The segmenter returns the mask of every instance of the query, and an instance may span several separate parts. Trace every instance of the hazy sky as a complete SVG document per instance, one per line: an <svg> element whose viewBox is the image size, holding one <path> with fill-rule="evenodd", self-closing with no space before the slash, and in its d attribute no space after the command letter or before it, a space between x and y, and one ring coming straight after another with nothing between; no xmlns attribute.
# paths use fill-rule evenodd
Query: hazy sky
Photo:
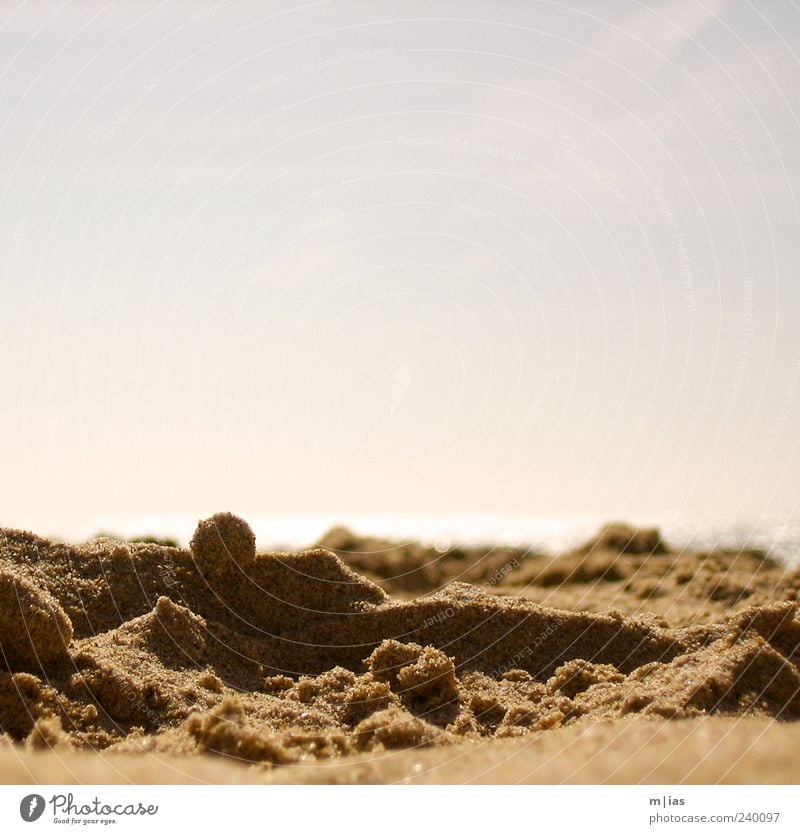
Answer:
<svg viewBox="0 0 800 834"><path fill-rule="evenodd" d="M800 402L800 8L792 2L346 2L6 2L0 8L0 291L3 377L0 524L55 532L109 514L436 512L798 518Z"/></svg>

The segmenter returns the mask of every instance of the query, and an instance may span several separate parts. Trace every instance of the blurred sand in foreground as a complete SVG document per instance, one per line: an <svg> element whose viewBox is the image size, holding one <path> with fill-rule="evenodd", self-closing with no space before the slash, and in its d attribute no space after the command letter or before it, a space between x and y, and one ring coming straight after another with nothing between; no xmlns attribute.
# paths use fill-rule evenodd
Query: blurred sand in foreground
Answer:
<svg viewBox="0 0 800 834"><path fill-rule="evenodd" d="M8 749L0 751L0 782L7 784L384 784L510 784L641 784L795 784L800 782L800 725L789 726L766 719L704 718L665 723L634 718L561 729L523 739L485 741L448 748L384 752L348 757L323 764L298 765L276 769L260 769L218 757L183 757L158 754L128 754Z"/></svg>

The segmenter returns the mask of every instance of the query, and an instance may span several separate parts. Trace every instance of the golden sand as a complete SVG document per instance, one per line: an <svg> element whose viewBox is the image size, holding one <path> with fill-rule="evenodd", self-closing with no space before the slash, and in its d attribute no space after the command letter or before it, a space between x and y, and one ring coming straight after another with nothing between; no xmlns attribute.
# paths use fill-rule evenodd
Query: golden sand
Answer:
<svg viewBox="0 0 800 834"><path fill-rule="evenodd" d="M300 553L258 553L249 525L228 513L201 522L188 549L102 538L75 547L14 530L0 531L0 777L5 781L82 781L142 780L146 761L160 781L797 781L800 770L788 752L800 739L798 576L757 552L680 553L670 550L656 532L612 526L577 551L552 558L514 549L455 548L449 552L358 537L342 529L332 530L316 548Z"/></svg>

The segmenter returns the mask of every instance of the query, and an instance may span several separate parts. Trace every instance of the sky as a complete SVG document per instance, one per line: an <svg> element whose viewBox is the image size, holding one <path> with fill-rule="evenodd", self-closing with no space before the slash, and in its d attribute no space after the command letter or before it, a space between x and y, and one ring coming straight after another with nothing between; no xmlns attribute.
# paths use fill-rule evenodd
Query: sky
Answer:
<svg viewBox="0 0 800 834"><path fill-rule="evenodd" d="M398 513L800 520L800 208L799 6L783 0L717 2L380 2L196 2L7 0L0 9L0 317L2 340L0 524L64 536L109 518L200 516L227 509L244 515Z"/></svg>

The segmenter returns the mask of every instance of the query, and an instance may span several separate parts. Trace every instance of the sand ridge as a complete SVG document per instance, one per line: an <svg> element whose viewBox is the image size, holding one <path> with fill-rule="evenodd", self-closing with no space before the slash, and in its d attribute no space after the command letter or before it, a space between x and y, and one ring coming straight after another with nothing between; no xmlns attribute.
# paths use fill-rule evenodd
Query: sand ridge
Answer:
<svg viewBox="0 0 800 834"><path fill-rule="evenodd" d="M479 744L612 720L676 721L713 715L793 721L800 717L798 576L756 552L690 554L671 551L656 532L611 525L577 551L552 558L522 550L458 549L455 555L360 539L339 529L325 537L336 552L320 545L299 553L258 552L250 526L227 512L200 522L189 549L103 538L72 546L11 529L0 532L0 730L14 749L222 756L264 769L299 766L385 751ZM405 577L427 558L426 591L413 597ZM415 549L405 561L396 554Z"/></svg>

